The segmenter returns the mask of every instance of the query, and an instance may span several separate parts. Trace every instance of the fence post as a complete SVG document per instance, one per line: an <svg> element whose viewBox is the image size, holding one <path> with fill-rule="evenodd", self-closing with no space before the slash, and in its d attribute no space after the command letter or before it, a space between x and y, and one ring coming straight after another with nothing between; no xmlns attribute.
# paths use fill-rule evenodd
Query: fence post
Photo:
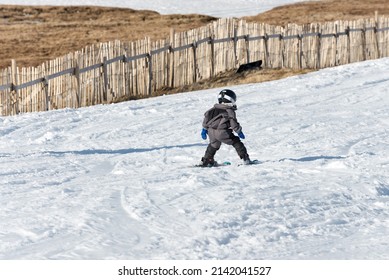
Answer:
<svg viewBox="0 0 389 280"><path fill-rule="evenodd" d="M197 66L197 54L196 56L197 43L195 40L192 44L193 54L194 58L193 67L194 67L193 72L193 81L196 82L197 82L198 67Z"/></svg>
<svg viewBox="0 0 389 280"><path fill-rule="evenodd" d="M151 52L147 54L147 61L149 73L148 88L148 95L151 96L152 94L152 82L153 78L152 67L152 57Z"/></svg>
<svg viewBox="0 0 389 280"><path fill-rule="evenodd" d="M211 47L211 52L210 56L211 62L211 77L214 77L215 75L215 53L214 38L214 34L211 34L210 38L210 42L209 43Z"/></svg>
<svg viewBox="0 0 389 280"><path fill-rule="evenodd" d="M167 83L169 87L173 88L174 86L174 50L175 32L173 28L171 28L170 33L170 39L169 46L170 44L168 55L169 59L168 68L168 80L167 78L168 83Z"/></svg>
<svg viewBox="0 0 389 280"><path fill-rule="evenodd" d="M350 28L348 25L345 31L345 32L347 36L347 51L348 55L347 62L349 65L351 61L351 43L350 32Z"/></svg>
<svg viewBox="0 0 389 280"><path fill-rule="evenodd" d="M103 69L103 80L104 84L103 89L103 100L106 101L108 100L109 83L108 78L108 71L107 62L107 58L105 55L103 58L103 65L102 63Z"/></svg>
<svg viewBox="0 0 389 280"><path fill-rule="evenodd" d="M378 31L377 31L379 27L378 24L378 11L375 11L375 25L374 29L376 45L376 56L377 58L381 58L381 55L379 46Z"/></svg>
<svg viewBox="0 0 389 280"><path fill-rule="evenodd" d="M237 45L238 40L237 37L237 24L234 20L233 26L234 30L233 29L234 35L234 39L233 37L234 45L234 53L235 61L234 66L237 67L238 63Z"/></svg>
<svg viewBox="0 0 389 280"><path fill-rule="evenodd" d="M298 65L299 69L302 69L303 54L302 41L302 35L298 34L297 37L298 35Z"/></svg>
<svg viewBox="0 0 389 280"><path fill-rule="evenodd" d="M248 35L244 36L245 40L246 50L246 63L250 63L250 56L249 41L249 36L251 35L247 34Z"/></svg>
<svg viewBox="0 0 389 280"><path fill-rule="evenodd" d="M45 101L46 105L46 111L49 111L51 109L50 106L50 99L48 87L49 79L48 81L47 77L46 75L43 79L42 84L43 82L45 95L46 103Z"/></svg>
<svg viewBox="0 0 389 280"><path fill-rule="evenodd" d="M333 48L334 50L333 49L334 66L337 66L338 64L337 53L339 52L337 51L338 45L338 36L339 38L338 31L338 26L339 25L335 24L335 44Z"/></svg>
<svg viewBox="0 0 389 280"><path fill-rule="evenodd" d="M11 91L10 100L11 109L10 113L14 112L14 114L18 114L19 113L19 109L18 107L19 99L18 92L16 88L18 81L17 69L16 60L14 59L12 59L11 64L11 71L12 87Z"/></svg>
<svg viewBox="0 0 389 280"><path fill-rule="evenodd" d="M321 65L321 29L320 31L318 27L317 40L317 56L316 69L320 69Z"/></svg>
<svg viewBox="0 0 389 280"><path fill-rule="evenodd" d="M79 108L81 105L81 88L80 73L80 69L78 59L76 62L74 74L76 79L76 99L76 105L75 103L76 108Z"/></svg>
<svg viewBox="0 0 389 280"><path fill-rule="evenodd" d="M279 67L284 68L285 66L285 61L284 44L285 29L283 29L282 33L280 33L278 37L279 51L279 56L277 57L280 57L280 65L276 66Z"/></svg>
<svg viewBox="0 0 389 280"><path fill-rule="evenodd" d="M367 24L363 23L363 27L361 32L362 48L362 57L363 61L365 61L367 57L367 53L366 55L367 50L366 39L366 25Z"/></svg>
<svg viewBox="0 0 389 280"><path fill-rule="evenodd" d="M265 53L265 58L264 60L266 65L265 65L268 69L270 66L270 60L268 47L268 43L269 37L267 33L265 33L264 37Z"/></svg>
<svg viewBox="0 0 389 280"><path fill-rule="evenodd" d="M146 46L147 52L146 63L147 63L149 79L148 80L148 88L147 93L148 91L148 96L152 96L153 90L152 91L153 75L153 70L152 51L152 46L151 42L150 37L148 37Z"/></svg>

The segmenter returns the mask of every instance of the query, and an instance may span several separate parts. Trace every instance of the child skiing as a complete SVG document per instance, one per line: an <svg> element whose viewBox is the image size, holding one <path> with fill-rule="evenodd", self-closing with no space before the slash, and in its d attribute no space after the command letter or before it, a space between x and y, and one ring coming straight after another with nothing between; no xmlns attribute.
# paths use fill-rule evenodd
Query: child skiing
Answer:
<svg viewBox="0 0 389 280"><path fill-rule="evenodd" d="M245 139L245 136L242 131L242 128L237 120L235 111L237 110L236 101L236 95L232 90L224 89L218 94L218 104L216 104L204 114L203 127L201 134L202 137L205 141L209 135L209 144L201 161L201 166L208 167L214 166L217 164L214 159L214 156L219 149L222 143L233 146L236 150L239 156L246 165L251 163L250 159L245 146L239 139ZM238 136L234 135L233 132L234 131Z"/></svg>

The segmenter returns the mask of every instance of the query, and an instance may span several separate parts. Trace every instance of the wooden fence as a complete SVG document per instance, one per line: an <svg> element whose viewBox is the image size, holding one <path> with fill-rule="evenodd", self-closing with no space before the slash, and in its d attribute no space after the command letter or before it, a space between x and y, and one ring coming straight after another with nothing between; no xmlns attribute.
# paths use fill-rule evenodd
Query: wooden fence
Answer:
<svg viewBox="0 0 389 280"><path fill-rule="evenodd" d="M242 64L262 59L264 68L291 68L300 69L307 68L318 69L376 58L389 57L389 18L376 16L375 18L352 21L339 21L320 24L301 25L292 24L282 27L259 23L248 23L243 20L221 19L201 28L180 33L171 32L169 39L152 42L148 38L134 42L122 42L118 41L89 46L84 49L44 63L37 67L18 68L14 60L12 66L0 71L0 114L5 116L22 113L64 108L74 108L112 102L123 99L140 98L151 96L158 90L188 85L201 80L210 78L222 72L236 69Z"/></svg>

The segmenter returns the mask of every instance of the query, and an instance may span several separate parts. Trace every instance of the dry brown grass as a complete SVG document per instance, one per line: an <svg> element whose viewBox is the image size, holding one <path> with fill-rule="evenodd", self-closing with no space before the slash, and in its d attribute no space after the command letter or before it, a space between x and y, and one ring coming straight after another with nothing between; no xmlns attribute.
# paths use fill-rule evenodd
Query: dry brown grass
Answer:
<svg viewBox="0 0 389 280"><path fill-rule="evenodd" d="M36 66L43 62L81 49L88 45L115 40L134 41L148 36L153 40L168 38L171 28L179 32L203 26L216 19L210 16L196 15L164 15L151 11L140 11L119 8L89 7L24 6L0 5L0 69L10 66L12 59L16 59L18 67ZM275 25L284 25L288 23L306 24L305 23L373 17L376 10L381 15L389 15L389 7L388 0L325 0L321 1L301 3L279 7L259 15L244 18L249 21L264 22ZM282 69L248 72L243 74L225 73L211 80L198 83L182 89L176 89L173 91L193 90L205 88L227 86L233 84L267 81L307 72Z"/></svg>
<svg viewBox="0 0 389 280"><path fill-rule="evenodd" d="M176 93L192 91L212 88L227 87L242 84L257 83L269 81L276 80L300 74L304 74L314 71L310 69L297 70L282 68L284 69L270 69L252 70L239 73L236 73L236 71L228 71L220 74L213 78L207 80L203 80L195 83L191 85L173 89L171 88L162 89L155 93L155 95L159 95Z"/></svg>
<svg viewBox="0 0 389 280"><path fill-rule="evenodd" d="M243 18L249 21L260 22L265 22L269 24L284 26L289 23L304 24L319 22L342 20L352 20L370 17L374 17L377 10L380 15L389 15L389 0L321 0L323 1L304 2L277 7L269 11L256 16L246 17Z"/></svg>
<svg viewBox="0 0 389 280"><path fill-rule="evenodd" d="M178 31L182 31L203 26L216 19L208 16L196 15L164 15L151 11L137 11L129 9L97 7L70 7L36 6L27 7L23 6L0 6L0 32L1 36L0 45L0 69L10 65L12 59L16 59L18 66L35 66L43 62L81 49L87 46L100 42L105 42L117 40L133 41L147 37L154 39L166 38L172 28Z"/></svg>

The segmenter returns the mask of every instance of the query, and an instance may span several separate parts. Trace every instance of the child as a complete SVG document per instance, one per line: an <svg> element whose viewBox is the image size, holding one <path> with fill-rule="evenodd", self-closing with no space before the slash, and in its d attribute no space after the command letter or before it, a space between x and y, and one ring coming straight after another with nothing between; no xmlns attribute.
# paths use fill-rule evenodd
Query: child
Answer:
<svg viewBox="0 0 389 280"><path fill-rule="evenodd" d="M219 104L216 104L204 114L203 127L201 135L204 140L209 136L209 144L201 161L201 165L210 167L216 165L214 158L214 156L219 149L222 143L232 145L236 150L239 156L243 161L244 164L250 164L250 159L245 146L240 140L245 138L240 125L237 120L235 111L237 110L236 103L236 95L232 90L226 89L219 92L218 99ZM239 136L233 135L234 130Z"/></svg>

